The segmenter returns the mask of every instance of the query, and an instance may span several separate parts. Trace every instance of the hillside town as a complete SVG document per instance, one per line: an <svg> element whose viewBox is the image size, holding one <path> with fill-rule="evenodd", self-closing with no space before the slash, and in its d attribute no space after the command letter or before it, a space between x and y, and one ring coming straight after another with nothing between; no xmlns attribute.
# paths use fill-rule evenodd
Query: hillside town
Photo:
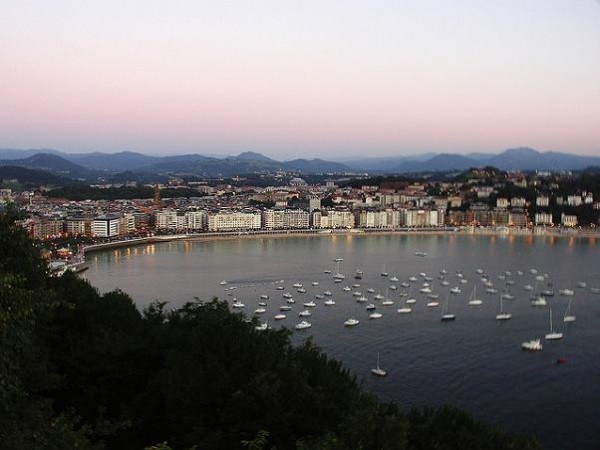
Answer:
<svg viewBox="0 0 600 450"><path fill-rule="evenodd" d="M158 234L292 230L350 230L435 229L445 227L493 227L503 229L528 229L539 233L548 228L571 230L580 229L594 229L599 223L600 199L593 185L588 190L584 179L568 173L554 174L547 172L523 173L502 173L493 169L472 169L467 175L451 180L432 180L360 179L329 181L319 184L309 184L300 177L290 178L286 185L261 187L239 184L213 184L173 180L169 188L193 190L198 196L162 198L161 193L165 185L152 185L155 198L126 200L89 200L77 201L51 197L42 190L26 191L0 190L1 203L14 202L27 215L21 222L34 239L46 240L68 236L83 236L100 239L127 236L148 236ZM120 186L104 185L102 189Z"/></svg>

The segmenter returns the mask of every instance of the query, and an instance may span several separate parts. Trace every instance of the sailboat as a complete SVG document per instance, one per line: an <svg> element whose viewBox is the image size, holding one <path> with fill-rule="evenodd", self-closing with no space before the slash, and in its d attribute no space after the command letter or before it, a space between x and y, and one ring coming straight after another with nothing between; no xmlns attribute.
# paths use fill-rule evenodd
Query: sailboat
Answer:
<svg viewBox="0 0 600 450"><path fill-rule="evenodd" d="M377 367L373 369L371 369L371 373L374 375L382 377L387 375L387 372L383 369L380 366L380 355L378 352L377 357Z"/></svg>
<svg viewBox="0 0 600 450"><path fill-rule="evenodd" d="M569 302L563 318L563 322L567 323L576 321L576 316L571 314L571 309L573 300L572 296L569 300Z"/></svg>
<svg viewBox="0 0 600 450"><path fill-rule="evenodd" d="M383 267L383 271L381 272L381 276L386 277L389 275L385 268L385 264Z"/></svg>
<svg viewBox="0 0 600 450"><path fill-rule="evenodd" d="M333 276L334 280L341 280L345 279L345 275L343 275L340 271L340 261L343 259L339 258L336 258L337 267L336 272Z"/></svg>
<svg viewBox="0 0 600 450"><path fill-rule="evenodd" d="M403 314L411 313L412 311L412 310L408 305L406 301L405 302L404 306L403 306L397 310L398 313Z"/></svg>
<svg viewBox="0 0 600 450"><path fill-rule="evenodd" d="M549 333L545 335L545 339L548 340L557 340L562 339L563 335L562 333L553 331L552 314L552 310L550 307L550 331Z"/></svg>
<svg viewBox="0 0 600 450"><path fill-rule="evenodd" d="M512 315L509 313L503 311L503 297L504 296L500 295L500 311L496 316L496 320L507 320L511 319Z"/></svg>
<svg viewBox="0 0 600 450"><path fill-rule="evenodd" d="M452 321L456 318L454 314L450 313L448 313L448 297L447 295L445 302L444 307L442 311L441 321Z"/></svg>
<svg viewBox="0 0 600 450"><path fill-rule="evenodd" d="M481 299L477 299L476 294L476 285L474 285L473 288L473 290L469 299L468 304L468 305L473 306L479 306L483 303Z"/></svg>

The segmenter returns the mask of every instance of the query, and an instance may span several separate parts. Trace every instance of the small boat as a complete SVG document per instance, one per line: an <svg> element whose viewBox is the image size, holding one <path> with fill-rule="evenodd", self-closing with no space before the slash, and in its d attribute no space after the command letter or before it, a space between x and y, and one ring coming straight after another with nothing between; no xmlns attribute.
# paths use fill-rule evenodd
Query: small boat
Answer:
<svg viewBox="0 0 600 450"><path fill-rule="evenodd" d="M417 251L419 252L414 252L414 255L417 256L421 257L425 257L429 254L425 252Z"/></svg>
<svg viewBox="0 0 600 450"><path fill-rule="evenodd" d="M287 316L284 314L278 314L274 316L274 319L277 320L282 320L286 318Z"/></svg>
<svg viewBox="0 0 600 450"><path fill-rule="evenodd" d="M455 287L450 289L450 293L454 294L458 294L462 292L460 288L457 286Z"/></svg>
<svg viewBox="0 0 600 450"><path fill-rule="evenodd" d="M356 289L356 288L360 288L361 286L361 284L356 283L351 286Z"/></svg>
<svg viewBox="0 0 600 450"><path fill-rule="evenodd" d="M517 274L518 276L522 276L523 274L523 272L519 270L518 272L517 270Z"/></svg>
<svg viewBox="0 0 600 450"><path fill-rule="evenodd" d="M546 299L542 296L537 296L531 301L531 305L537 307L542 307L547 305L547 303Z"/></svg>
<svg viewBox="0 0 600 450"><path fill-rule="evenodd" d="M427 277L427 274L423 272L422 272L418 274L420 275L419 276L423 278Z"/></svg>
<svg viewBox="0 0 600 450"><path fill-rule="evenodd" d="M371 313L369 316L370 319L378 319L382 317L382 314L377 312L373 312L375 313Z"/></svg>
<svg viewBox="0 0 600 450"><path fill-rule="evenodd" d="M359 280L363 279L362 278L362 275L361 275L357 273L357 274L354 275L354 279Z"/></svg>
<svg viewBox="0 0 600 450"><path fill-rule="evenodd" d="M503 321L505 321L511 319L512 315L511 314L504 311L503 306L503 297L504 296L500 295L500 311L496 316L496 320Z"/></svg>
<svg viewBox="0 0 600 450"><path fill-rule="evenodd" d="M391 290L397 290L397 286L395 285L390 285L389 288Z"/></svg>
<svg viewBox="0 0 600 450"><path fill-rule="evenodd" d="M313 287L314 286L318 286L319 284L319 282L317 281L315 281L311 283Z"/></svg>
<svg viewBox="0 0 600 450"><path fill-rule="evenodd" d="M263 302L259 302L258 305L258 306L262 306L263 307L267 306L267 303Z"/></svg>
<svg viewBox="0 0 600 450"><path fill-rule="evenodd" d="M410 286L410 284L406 282L402 282L400 285L401 287L406 288Z"/></svg>
<svg viewBox="0 0 600 450"><path fill-rule="evenodd" d="M311 301L303 303L303 306L306 307L315 307L317 306L315 302L314 301Z"/></svg>
<svg viewBox="0 0 600 450"><path fill-rule="evenodd" d="M264 308L259 308L254 311L254 314L262 314L266 312L266 309Z"/></svg>
<svg viewBox="0 0 600 450"><path fill-rule="evenodd" d="M298 283L295 283L291 286L294 288L299 289L297 288L302 288L303 286L302 284L297 282Z"/></svg>
<svg viewBox="0 0 600 450"><path fill-rule="evenodd" d="M282 311L290 311L292 308L290 306L284 305L282 306L280 306L279 310Z"/></svg>
<svg viewBox="0 0 600 450"><path fill-rule="evenodd" d="M295 304L295 300L293 298L289 298L285 301L289 304Z"/></svg>
<svg viewBox="0 0 600 450"><path fill-rule="evenodd" d="M373 304L371 303L366 306L366 310L375 310L376 308L377 307Z"/></svg>
<svg viewBox="0 0 600 450"><path fill-rule="evenodd" d="M383 277L387 277L389 275L388 272L382 272L381 275Z"/></svg>
<svg viewBox="0 0 600 450"><path fill-rule="evenodd" d="M594 294L600 294L600 288L593 287L595 288L590 288L590 292Z"/></svg>
<svg viewBox="0 0 600 450"><path fill-rule="evenodd" d="M469 281L465 279L461 279L458 281L462 284L465 284Z"/></svg>
<svg viewBox="0 0 600 450"><path fill-rule="evenodd" d="M514 300L515 297L509 292L505 292L501 294L503 299L508 300Z"/></svg>
<svg viewBox="0 0 600 450"><path fill-rule="evenodd" d="M448 303L449 297L447 296L444 304L443 311L442 309L441 321L453 321L456 319L455 314L449 313L448 310Z"/></svg>
<svg viewBox="0 0 600 450"><path fill-rule="evenodd" d="M300 330L309 328L312 326L309 322L305 321L302 321L296 325L295 328L296 330Z"/></svg>
<svg viewBox="0 0 600 450"><path fill-rule="evenodd" d="M446 280L442 280L441 282L440 280L440 284L443 286L447 286L451 283L450 282Z"/></svg>
<svg viewBox="0 0 600 450"><path fill-rule="evenodd" d="M571 289L561 289L559 292L560 295L563 296L572 296L574 295L574 291Z"/></svg>
<svg viewBox="0 0 600 450"><path fill-rule="evenodd" d="M389 299L385 299L382 303L381 302L382 306L390 306L394 304L394 303L391 299L387 298Z"/></svg>
<svg viewBox="0 0 600 450"><path fill-rule="evenodd" d="M324 273L327 274L331 274L331 270L326 270L328 269L324 270Z"/></svg>
<svg viewBox="0 0 600 450"><path fill-rule="evenodd" d="M543 347L542 348L541 340L539 339L535 339L533 340L527 341L522 343L520 347L524 350L531 351L541 351Z"/></svg>
<svg viewBox="0 0 600 450"><path fill-rule="evenodd" d="M361 296L355 300L359 303L363 303L368 301L367 297L363 296Z"/></svg>
<svg viewBox="0 0 600 450"><path fill-rule="evenodd" d="M292 294L290 293L285 293L281 296L284 298L288 298L286 299L292 298Z"/></svg>
<svg viewBox="0 0 600 450"><path fill-rule="evenodd" d="M263 323L260 323L262 324L255 326L255 330L258 331L265 331L269 328L267 322Z"/></svg>
<svg viewBox="0 0 600 450"><path fill-rule="evenodd" d="M562 339L563 335L563 333L559 332L555 332L553 329L552 314L552 310L551 308L549 309L550 313L550 331L549 333L545 335L545 339L548 340L557 340Z"/></svg>
<svg viewBox="0 0 600 450"><path fill-rule="evenodd" d="M530 273L535 275L538 274L538 270L533 268L531 270L530 268Z"/></svg>
<svg viewBox="0 0 600 450"><path fill-rule="evenodd" d="M343 258L339 257L337 257L332 261L337 262L342 262L343 260Z"/></svg>
<svg viewBox="0 0 600 450"><path fill-rule="evenodd" d="M221 280L223 281L220 281L220 285L223 286L227 285L229 283L225 280Z"/></svg>
<svg viewBox="0 0 600 450"><path fill-rule="evenodd" d="M477 298L476 295L476 285L474 285L473 288L473 290L470 296L468 303L468 305L473 306L481 306L483 302L482 300Z"/></svg>
<svg viewBox="0 0 600 450"><path fill-rule="evenodd" d="M259 298L264 299L269 299L269 295L265 294L263 294L259 296L261 297Z"/></svg>
<svg viewBox="0 0 600 450"><path fill-rule="evenodd" d="M348 327L354 326L358 324L359 324L359 320L358 320L353 317L344 322L344 325Z"/></svg>
<svg viewBox="0 0 600 450"><path fill-rule="evenodd" d="M234 297L234 302L232 303L232 307L235 308L243 308L246 306L241 301L237 301Z"/></svg>
<svg viewBox="0 0 600 450"><path fill-rule="evenodd" d="M372 288L368 288L367 291L369 293L373 293L376 291Z"/></svg>
<svg viewBox="0 0 600 450"><path fill-rule="evenodd" d="M325 291L324 291L323 295L328 296L332 296L332 292L328 290L327 290Z"/></svg>
<svg viewBox="0 0 600 450"><path fill-rule="evenodd" d="M352 289L348 286L345 286L342 290L345 292L350 292L351 290Z"/></svg>
<svg viewBox="0 0 600 450"><path fill-rule="evenodd" d="M573 303L573 297L571 297L569 301L568 305L563 318L563 322L568 323L576 321L576 316L572 314L571 313L572 301Z"/></svg>
<svg viewBox="0 0 600 450"><path fill-rule="evenodd" d="M416 303L416 299L414 298L408 298L405 303L408 304L414 304Z"/></svg>
<svg viewBox="0 0 600 450"><path fill-rule="evenodd" d="M377 357L377 364L376 368L372 369L371 368L371 373L374 375L381 377L383 377L387 375L387 372L383 369L380 367L379 354L378 352Z"/></svg>
<svg viewBox="0 0 600 450"><path fill-rule="evenodd" d="M482 274L484 273L483 269L479 268L480 269L476 269L476 273L478 274Z"/></svg>
<svg viewBox="0 0 600 450"><path fill-rule="evenodd" d="M439 302L435 301L431 301L426 304L427 307L437 307L439 306ZM408 301L407 302L408 304Z"/></svg>
<svg viewBox="0 0 600 450"><path fill-rule="evenodd" d="M425 288L421 288L420 291L422 293L427 293L427 294L432 292L431 288L427 287L423 287Z"/></svg>
<svg viewBox="0 0 600 450"><path fill-rule="evenodd" d="M376 300L383 300L384 298L385 297L381 294L379 293L374 296L375 301Z"/></svg>
<svg viewBox="0 0 600 450"><path fill-rule="evenodd" d="M498 293L498 290L494 288L488 288L487 287L486 292L493 295Z"/></svg>
<svg viewBox="0 0 600 450"><path fill-rule="evenodd" d="M527 291L533 291L534 289L535 288L531 285L528 284L524 286L523 289Z"/></svg>
<svg viewBox="0 0 600 450"><path fill-rule="evenodd" d="M329 299L324 302L324 305L328 306L332 306L335 305L335 301L333 299Z"/></svg>
<svg viewBox="0 0 600 450"><path fill-rule="evenodd" d="M418 279L414 276L410 276L412 277L409 277L409 281L414 282L418 281L416 280Z"/></svg>
<svg viewBox="0 0 600 450"><path fill-rule="evenodd" d="M359 291L355 291L351 294L355 297L361 297L362 295L363 294Z"/></svg>
<svg viewBox="0 0 600 450"><path fill-rule="evenodd" d="M577 287L580 288L585 288L587 287L587 283L583 281L579 281L578 283L577 281Z"/></svg>
<svg viewBox="0 0 600 450"><path fill-rule="evenodd" d="M439 295L437 294L431 293L427 295L427 298L432 299L438 299L439 297Z"/></svg>
<svg viewBox="0 0 600 450"><path fill-rule="evenodd" d="M305 293L307 292L306 289L301 287L302 288L297 289L297 292L300 293Z"/></svg>
<svg viewBox="0 0 600 450"><path fill-rule="evenodd" d="M390 278L390 281L393 282L397 282L400 280L395 276L394 276Z"/></svg>
<svg viewBox="0 0 600 450"><path fill-rule="evenodd" d="M325 295L323 294L315 294L315 299L321 299L325 298Z"/></svg>
<svg viewBox="0 0 600 450"><path fill-rule="evenodd" d="M278 286L277 285L276 290L281 290L279 291L284 290L284 286Z"/></svg>
<svg viewBox="0 0 600 450"><path fill-rule="evenodd" d="M300 318L301 317L309 317L313 314L310 311L306 310L305 310L299 313Z"/></svg>

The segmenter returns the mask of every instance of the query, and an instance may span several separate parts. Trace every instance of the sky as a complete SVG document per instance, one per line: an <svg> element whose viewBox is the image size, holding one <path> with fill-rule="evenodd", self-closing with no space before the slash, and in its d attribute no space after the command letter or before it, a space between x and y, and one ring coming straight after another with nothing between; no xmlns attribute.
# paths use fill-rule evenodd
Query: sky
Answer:
<svg viewBox="0 0 600 450"><path fill-rule="evenodd" d="M297 0L134 1L0 0L0 148L53 148L69 152L130 150L154 154L198 153L207 154L234 154L251 149L275 158L406 155L427 152L497 152L519 146L600 156L600 0Z"/></svg>

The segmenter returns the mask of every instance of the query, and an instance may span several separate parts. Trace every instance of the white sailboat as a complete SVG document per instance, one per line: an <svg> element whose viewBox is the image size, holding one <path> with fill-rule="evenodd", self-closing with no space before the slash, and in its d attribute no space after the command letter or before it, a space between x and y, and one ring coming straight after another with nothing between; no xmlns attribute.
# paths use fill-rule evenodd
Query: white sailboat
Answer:
<svg viewBox="0 0 600 450"><path fill-rule="evenodd" d="M561 332L556 332L553 330L552 315L552 310L550 307L550 331L549 333L545 335L545 339L548 340L557 340L562 339L563 335Z"/></svg>
<svg viewBox="0 0 600 450"><path fill-rule="evenodd" d="M571 313L571 309L573 300L572 296L569 300L569 302L563 318L563 322L568 323L576 321L576 316L572 314Z"/></svg>
<svg viewBox="0 0 600 450"><path fill-rule="evenodd" d="M477 298L476 295L476 285L474 285L473 288L473 290L469 299L468 304L468 305L473 306L478 306L482 305L483 301L482 300Z"/></svg>
<svg viewBox="0 0 600 450"><path fill-rule="evenodd" d="M500 320L503 321L511 319L512 315L509 313L503 311L503 297L504 296L500 295L500 311L496 316L496 320Z"/></svg>
<svg viewBox="0 0 600 450"><path fill-rule="evenodd" d="M443 311L442 309L441 321L452 321L456 319L455 314L449 313L448 310L448 301L449 297L447 296L445 301Z"/></svg>
<svg viewBox="0 0 600 450"><path fill-rule="evenodd" d="M377 364L376 368L372 369L371 368L371 373L374 375L382 377L387 375L387 372L383 369L380 366L380 355L378 352L377 357Z"/></svg>

